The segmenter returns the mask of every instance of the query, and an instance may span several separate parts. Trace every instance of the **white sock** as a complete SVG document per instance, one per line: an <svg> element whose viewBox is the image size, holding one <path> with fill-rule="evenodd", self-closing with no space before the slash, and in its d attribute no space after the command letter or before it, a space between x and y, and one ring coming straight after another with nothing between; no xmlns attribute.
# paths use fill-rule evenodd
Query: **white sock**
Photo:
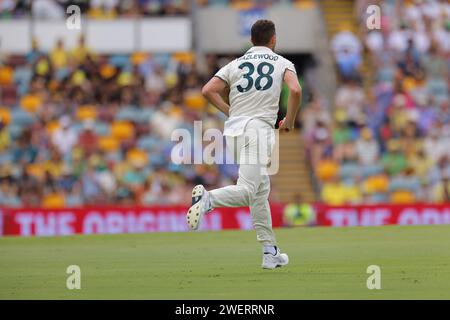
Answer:
<svg viewBox="0 0 450 320"><path fill-rule="evenodd" d="M277 247L275 246L264 246L263 248L263 252L264 254L269 253L273 255L276 255L277 253Z"/></svg>

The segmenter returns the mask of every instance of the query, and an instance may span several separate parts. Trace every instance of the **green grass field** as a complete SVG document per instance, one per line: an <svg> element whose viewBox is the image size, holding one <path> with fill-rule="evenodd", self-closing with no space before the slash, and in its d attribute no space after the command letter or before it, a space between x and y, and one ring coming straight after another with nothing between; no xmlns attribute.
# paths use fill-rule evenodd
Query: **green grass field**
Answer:
<svg viewBox="0 0 450 320"><path fill-rule="evenodd" d="M308 228L280 229L276 231L280 247L290 255L290 265L274 270L264 270L260 268L261 250L255 239L255 233L238 231L220 232L168 233L131 235L101 235L46 238L0 238L0 299L423 299L450 299L450 226L406 227L389 226L364 228ZM81 269L81 290L67 290L66 285L66 268L70 265L79 265ZM377 265L381 267L382 290L368 290L366 285L368 265Z"/></svg>

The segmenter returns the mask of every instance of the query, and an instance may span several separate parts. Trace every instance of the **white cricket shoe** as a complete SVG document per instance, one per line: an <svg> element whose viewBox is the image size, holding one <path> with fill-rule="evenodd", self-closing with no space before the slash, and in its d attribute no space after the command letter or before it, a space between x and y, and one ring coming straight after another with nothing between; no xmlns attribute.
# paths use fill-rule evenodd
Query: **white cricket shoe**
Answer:
<svg viewBox="0 0 450 320"><path fill-rule="evenodd" d="M187 224L191 230L196 230L199 228L200 222L203 217L203 215L207 213L212 210L210 202L210 197L209 192L205 189L203 185L198 185L193 188L192 193L192 205L188 211L186 216Z"/></svg>
<svg viewBox="0 0 450 320"><path fill-rule="evenodd" d="M278 248L277 247L277 252L275 256L271 253L264 253L263 256L262 268L267 269L273 269L287 265L289 262L289 258L287 254L283 253L280 252Z"/></svg>

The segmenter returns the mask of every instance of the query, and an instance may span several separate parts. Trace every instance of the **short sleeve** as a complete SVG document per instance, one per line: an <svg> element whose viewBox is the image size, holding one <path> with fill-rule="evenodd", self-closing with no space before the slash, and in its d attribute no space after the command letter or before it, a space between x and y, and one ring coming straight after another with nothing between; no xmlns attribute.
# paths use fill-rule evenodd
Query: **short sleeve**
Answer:
<svg viewBox="0 0 450 320"><path fill-rule="evenodd" d="M215 75L215 77L217 77L221 79L229 85L230 83L230 70L231 62L230 62L219 70Z"/></svg>
<svg viewBox="0 0 450 320"><path fill-rule="evenodd" d="M283 71L285 74L286 70L289 70L295 73L296 74L297 74L294 64L290 61L286 59L285 58L283 69L284 69Z"/></svg>

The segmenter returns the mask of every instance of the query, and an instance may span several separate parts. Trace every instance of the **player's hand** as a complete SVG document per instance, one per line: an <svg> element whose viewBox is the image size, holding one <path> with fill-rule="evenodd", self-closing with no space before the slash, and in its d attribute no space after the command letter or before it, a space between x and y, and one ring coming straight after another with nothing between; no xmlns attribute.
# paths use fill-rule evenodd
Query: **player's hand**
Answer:
<svg viewBox="0 0 450 320"><path fill-rule="evenodd" d="M284 131L288 132L294 129L294 126L290 124L286 121L286 118L283 118L279 123L279 129L280 131Z"/></svg>

